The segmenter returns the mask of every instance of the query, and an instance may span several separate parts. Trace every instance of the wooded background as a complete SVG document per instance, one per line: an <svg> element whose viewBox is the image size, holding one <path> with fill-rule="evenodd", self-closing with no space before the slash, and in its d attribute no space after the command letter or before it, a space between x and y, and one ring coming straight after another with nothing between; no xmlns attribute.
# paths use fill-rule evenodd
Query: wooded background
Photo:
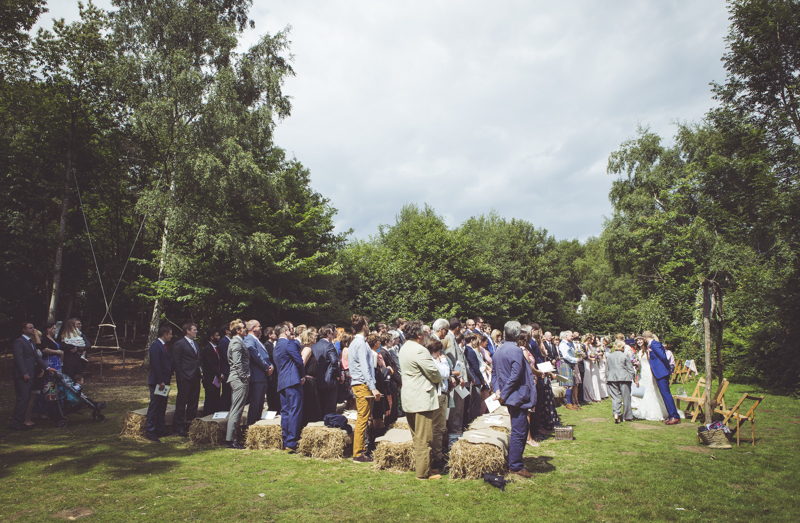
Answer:
<svg viewBox="0 0 800 523"><path fill-rule="evenodd" d="M497 327L508 319L538 321L546 330L574 329L605 334L653 329L682 358L702 360L701 279L717 281L722 299L713 327L722 330L723 365L727 376L798 393L800 380L798 244L800 240L800 4L794 0L729 1L730 26L724 63L728 73L724 84L711 84L718 105L699 122L679 124L669 143L643 126L608 157L613 212L599 237L582 241L557 239L534 224L488 213L449 229L433 207L410 204L367 241L334 231L335 204L312 189L311 172L272 141L276 124L291 114L291 105L281 86L292 71L286 32L265 36L245 53L236 51L243 29L250 26L250 0L115 0L112 13L86 3L79 21L31 34L31 28L46 7L44 0L0 0L0 191L7 196L0 210L0 327L4 338L16 336L19 322L79 316L94 326L105 316L107 299L115 322L136 322L141 332L160 322L194 320L204 329L235 317L258 317L265 325L287 319L300 323L346 322L354 311L388 323L399 316L424 319L480 316ZM565 202L564 213L581 202Z"/></svg>

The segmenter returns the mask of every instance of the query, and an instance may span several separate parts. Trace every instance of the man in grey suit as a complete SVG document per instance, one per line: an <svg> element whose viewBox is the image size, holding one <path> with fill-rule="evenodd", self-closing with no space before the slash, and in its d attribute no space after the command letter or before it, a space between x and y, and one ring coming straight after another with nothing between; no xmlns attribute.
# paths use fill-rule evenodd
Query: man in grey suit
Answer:
<svg viewBox="0 0 800 523"><path fill-rule="evenodd" d="M455 337L458 335L461 329L461 321L457 318L452 318L449 323L450 329L442 341L444 353L448 358L453 369L453 374L459 382L454 389L452 394L454 407L449 414L447 422L447 426L449 433L459 433L463 432L464 408L464 399L454 390L459 387L466 387L469 393L468 385L470 381L470 376L467 366L467 362L463 352L457 344Z"/></svg>
<svg viewBox="0 0 800 523"><path fill-rule="evenodd" d="M631 407L631 381L635 381L638 387L638 380L632 363L629 357L625 353L625 344L622 340L617 340L614 345L614 352L607 356L607 362L606 377L608 388L612 401L612 407L615 423L620 423L621 403L624 403L624 421L632 421L633 417Z"/></svg>
<svg viewBox="0 0 800 523"><path fill-rule="evenodd" d="M226 446L235 449L242 449L246 448L237 442L236 433L248 394L250 373L250 354L243 340L247 335L247 331L242 321L238 319L231 322L230 327L231 332L234 336L231 340L228 351L228 361L230 368L228 382L231 386L232 400L227 422Z"/></svg>
<svg viewBox="0 0 800 523"><path fill-rule="evenodd" d="M174 371L178 388L175 410L174 425L175 433L183 437L188 437L188 424L196 417L198 408L202 374L201 369L199 349L195 339L197 335L197 326L192 323L185 323L182 328L185 336L174 344L172 358Z"/></svg>
<svg viewBox="0 0 800 523"><path fill-rule="evenodd" d="M15 389L16 400L10 427L15 430L28 430L32 426L24 424L25 414L30 397L34 376L42 369L52 373L55 369L50 368L35 349L34 340L35 329L32 323L26 322L21 325L22 336L13 342L12 349L14 364L14 370L13 374Z"/></svg>

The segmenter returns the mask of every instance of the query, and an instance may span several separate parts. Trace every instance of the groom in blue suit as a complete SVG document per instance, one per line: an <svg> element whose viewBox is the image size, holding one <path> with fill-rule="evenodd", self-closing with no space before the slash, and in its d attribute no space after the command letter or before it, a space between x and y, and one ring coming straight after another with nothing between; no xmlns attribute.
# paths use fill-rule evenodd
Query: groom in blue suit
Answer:
<svg viewBox="0 0 800 523"><path fill-rule="evenodd" d="M650 365L652 373L657 382L658 387L669 415L668 421L664 422L668 425L673 425L681 423L669 386L670 366L667 356L662 344L654 338L652 332L648 331L644 331L642 335L650 350Z"/></svg>

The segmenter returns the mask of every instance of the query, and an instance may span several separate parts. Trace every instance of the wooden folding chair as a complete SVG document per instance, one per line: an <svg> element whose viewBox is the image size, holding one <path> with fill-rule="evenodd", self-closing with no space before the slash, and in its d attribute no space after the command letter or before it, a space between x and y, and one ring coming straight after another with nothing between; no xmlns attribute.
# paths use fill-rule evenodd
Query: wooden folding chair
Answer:
<svg viewBox="0 0 800 523"><path fill-rule="evenodd" d="M692 422L696 421L698 415L700 411L700 406L704 400L705 388L705 379L700 377L693 392L691 395L680 396L673 394L673 397L676 403L676 407L680 410L680 402L684 401L687 403L685 411L687 414L693 408L694 410L692 418Z"/></svg>
<svg viewBox="0 0 800 523"><path fill-rule="evenodd" d="M678 359L676 361L675 368L674 372L671 374L670 379L670 384L673 384L675 378L682 374L682 360Z"/></svg>
<svg viewBox="0 0 800 523"><path fill-rule="evenodd" d="M692 423L696 421L699 415L703 410L706 386L705 378L700 377L698 380L694 391L691 396L682 396L672 395L676 402L676 407L680 409L680 400L687 401L687 406L686 411L693 407ZM724 395L729 383L727 379L723 379L722 385L711 400L712 413L720 405L724 406Z"/></svg>
<svg viewBox="0 0 800 523"><path fill-rule="evenodd" d="M751 424L751 441L753 446L755 445L754 428L754 412L765 396L756 396L745 393L733 407L729 410L725 409L724 400L715 408L716 412L724 415L723 423L728 424L735 419L736 423L737 447L740 446L740 433L741 425L745 420L749 420ZM755 401L744 415L741 412L742 404L747 400Z"/></svg>

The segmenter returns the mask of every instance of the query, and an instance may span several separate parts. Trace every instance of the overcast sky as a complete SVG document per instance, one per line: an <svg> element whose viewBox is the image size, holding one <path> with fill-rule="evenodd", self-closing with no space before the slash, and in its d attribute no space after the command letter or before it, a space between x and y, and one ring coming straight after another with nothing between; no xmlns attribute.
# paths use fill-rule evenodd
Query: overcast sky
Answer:
<svg viewBox="0 0 800 523"><path fill-rule="evenodd" d="M607 157L636 132L639 122L671 142L676 121L699 121L713 104L708 83L726 79L721 62L728 22L724 0L676 1L486 1L257 0L251 12L257 28L243 37L250 42L291 25L290 39L296 77L288 80L283 90L294 98L292 115L277 127L276 142L311 170L313 188L327 197L338 211L336 222L339 232L352 228L357 239L376 233L378 224L392 224L404 203L431 204L451 227L494 208L502 217L528 220L559 239L583 239L601 233L604 216L611 215L608 193L613 178L606 173ZM45 21L55 16L72 20L78 17L77 0L51 0ZM97 0L95 4L110 8L110 0Z"/></svg>

